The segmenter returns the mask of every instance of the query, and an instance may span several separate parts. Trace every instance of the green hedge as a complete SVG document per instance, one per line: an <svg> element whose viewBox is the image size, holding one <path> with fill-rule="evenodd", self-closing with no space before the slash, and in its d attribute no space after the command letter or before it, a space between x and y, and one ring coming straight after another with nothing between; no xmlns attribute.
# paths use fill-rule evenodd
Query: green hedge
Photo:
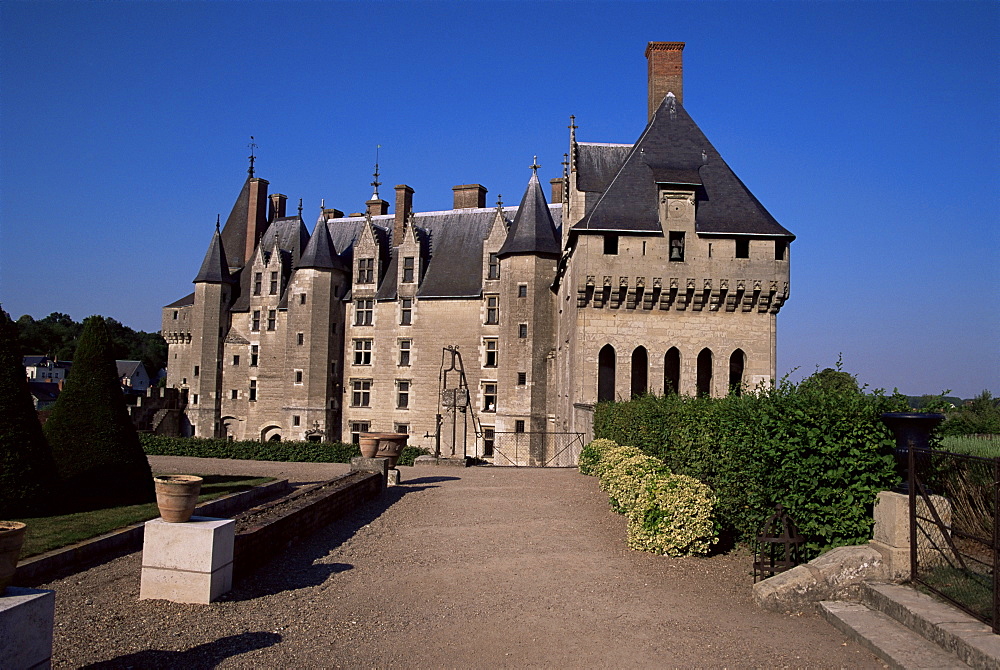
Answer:
<svg viewBox="0 0 1000 670"><path fill-rule="evenodd" d="M877 392L869 394L851 384L827 383L811 378L797 385L784 381L773 388L720 399L646 395L624 403L600 403L595 410L595 436L633 445L662 461L672 472L687 475L709 485L718 497L717 512L721 523L739 539L752 540L776 503L783 503L807 540L806 552L813 556L829 548L866 542L871 536L873 504L877 493L899 483L892 454L894 438L878 417L885 411L906 411L905 397Z"/></svg>
<svg viewBox="0 0 1000 670"><path fill-rule="evenodd" d="M354 456L360 456L359 445L337 442L284 441L280 442L234 441L219 439L170 437L142 433L141 442L147 455L161 455L290 462L348 463ZM407 445L403 451L397 465L411 466L417 456L430 453L425 449Z"/></svg>

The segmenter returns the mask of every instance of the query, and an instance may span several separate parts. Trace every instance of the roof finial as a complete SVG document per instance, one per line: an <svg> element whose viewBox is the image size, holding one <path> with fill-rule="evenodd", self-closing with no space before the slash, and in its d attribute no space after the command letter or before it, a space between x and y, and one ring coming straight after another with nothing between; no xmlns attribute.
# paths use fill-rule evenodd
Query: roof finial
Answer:
<svg viewBox="0 0 1000 670"><path fill-rule="evenodd" d="M563 168L562 175L565 181L566 180L565 184L568 184L568 178L569 156L568 152L563 154L564 159L561 164Z"/></svg>
<svg viewBox="0 0 1000 670"><path fill-rule="evenodd" d="M301 198L299 199L298 212L299 218L301 218L303 209L303 199Z"/></svg>
<svg viewBox="0 0 1000 670"><path fill-rule="evenodd" d="M502 194L498 193L497 198L497 208L502 211L503 207L502 198Z"/></svg>
<svg viewBox="0 0 1000 670"><path fill-rule="evenodd" d="M220 214L217 214L217 219L215 227L216 233L219 233L220 229Z"/></svg>
<svg viewBox="0 0 1000 670"><path fill-rule="evenodd" d="M570 150L571 154L570 165L570 170L575 172L575 163L577 158L576 139L576 131L577 127L575 123L575 115L570 115L570 125L567 127L571 130L570 137Z"/></svg>
<svg viewBox="0 0 1000 670"><path fill-rule="evenodd" d="M533 164L529 167L533 170L533 175L537 176L537 171L541 166L537 164L537 156L536 154L533 158Z"/></svg>
<svg viewBox="0 0 1000 670"><path fill-rule="evenodd" d="M376 155L375 170L373 174L374 180L370 183L373 187L373 194L370 200L378 200L380 199L378 191L378 187L383 183L378 180L379 174L379 150L382 145L378 144L376 150Z"/></svg>
<svg viewBox="0 0 1000 670"><path fill-rule="evenodd" d="M250 136L251 141L248 145L251 151L249 158L249 163L248 174L251 179L254 175L255 149L259 147L254 140L254 136Z"/></svg>
<svg viewBox="0 0 1000 670"><path fill-rule="evenodd" d="M320 206L321 210L325 209L325 198L321 198L321 204Z"/></svg>

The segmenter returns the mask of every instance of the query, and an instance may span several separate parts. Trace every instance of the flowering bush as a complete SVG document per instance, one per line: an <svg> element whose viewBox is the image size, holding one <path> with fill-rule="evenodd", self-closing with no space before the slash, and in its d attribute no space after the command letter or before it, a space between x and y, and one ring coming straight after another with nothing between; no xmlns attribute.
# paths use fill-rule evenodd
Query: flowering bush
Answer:
<svg viewBox="0 0 1000 670"><path fill-rule="evenodd" d="M593 470L600 461L602 457L607 450L618 446L617 443L609 439L599 438L592 441L582 449L579 459L579 469L582 474L589 475L594 475Z"/></svg>
<svg viewBox="0 0 1000 670"><path fill-rule="evenodd" d="M647 485L647 481L654 477L670 474L661 461L646 455L634 447L622 447L619 451L609 450L608 457L601 464L607 463L606 467L601 468L600 481L601 489L608 493L610 506L618 513L627 514Z"/></svg>
<svg viewBox="0 0 1000 670"><path fill-rule="evenodd" d="M628 534L627 543L630 548L669 556L706 555L718 538L716 525L713 519L715 496L708 486L688 476L667 473L658 475L648 476L644 479L645 485L638 495L634 503L626 512L628 519Z"/></svg>

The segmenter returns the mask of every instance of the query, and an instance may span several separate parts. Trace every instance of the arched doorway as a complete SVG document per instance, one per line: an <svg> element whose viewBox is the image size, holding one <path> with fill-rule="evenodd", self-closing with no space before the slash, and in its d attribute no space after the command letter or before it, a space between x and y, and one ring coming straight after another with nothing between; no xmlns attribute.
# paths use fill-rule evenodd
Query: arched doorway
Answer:
<svg viewBox="0 0 1000 670"><path fill-rule="evenodd" d="M616 354L613 347L609 343L600 350L598 360L598 401L615 401L615 383Z"/></svg>
<svg viewBox="0 0 1000 670"><path fill-rule="evenodd" d="M664 359L664 396L671 393L678 394L680 389L680 352L676 347L672 347L666 353Z"/></svg>
<svg viewBox="0 0 1000 670"><path fill-rule="evenodd" d="M736 395L741 395L743 388L746 356L742 349L737 349L730 355L729 366L729 385L730 393Z"/></svg>
<svg viewBox="0 0 1000 670"><path fill-rule="evenodd" d="M273 425L265 428L261 431L261 442L281 442L281 427Z"/></svg>
<svg viewBox="0 0 1000 670"><path fill-rule="evenodd" d="M711 349L705 348L698 354L697 364L696 392L698 396L706 395L711 396L712 378L713 356Z"/></svg>
<svg viewBox="0 0 1000 670"><path fill-rule="evenodd" d="M639 346L633 351L631 359L631 397L635 397L644 394L648 392L648 354L645 347Z"/></svg>

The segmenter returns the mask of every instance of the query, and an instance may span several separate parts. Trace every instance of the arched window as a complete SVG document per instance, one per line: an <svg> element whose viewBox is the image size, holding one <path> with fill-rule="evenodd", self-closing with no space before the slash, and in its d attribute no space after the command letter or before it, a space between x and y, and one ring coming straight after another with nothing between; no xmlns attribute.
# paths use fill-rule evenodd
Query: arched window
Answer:
<svg viewBox="0 0 1000 670"><path fill-rule="evenodd" d="M609 344L600 349L598 360L598 401L615 401L615 379L616 357L614 348Z"/></svg>
<svg viewBox="0 0 1000 670"><path fill-rule="evenodd" d="M742 349L737 349L730 355L729 366L729 383L730 393L737 395L741 395L744 379L744 373L746 356Z"/></svg>
<svg viewBox="0 0 1000 670"><path fill-rule="evenodd" d="M697 367L696 392L698 396L707 395L711 395L712 379L713 355L711 349L705 348L699 354L697 360Z"/></svg>
<svg viewBox="0 0 1000 670"><path fill-rule="evenodd" d="M680 387L680 352L676 347L672 347L666 353L664 359L664 395L679 393Z"/></svg>
<svg viewBox="0 0 1000 670"><path fill-rule="evenodd" d="M633 351L631 359L631 396L633 397L644 394L648 392L648 356L647 351L644 347L640 346Z"/></svg>

